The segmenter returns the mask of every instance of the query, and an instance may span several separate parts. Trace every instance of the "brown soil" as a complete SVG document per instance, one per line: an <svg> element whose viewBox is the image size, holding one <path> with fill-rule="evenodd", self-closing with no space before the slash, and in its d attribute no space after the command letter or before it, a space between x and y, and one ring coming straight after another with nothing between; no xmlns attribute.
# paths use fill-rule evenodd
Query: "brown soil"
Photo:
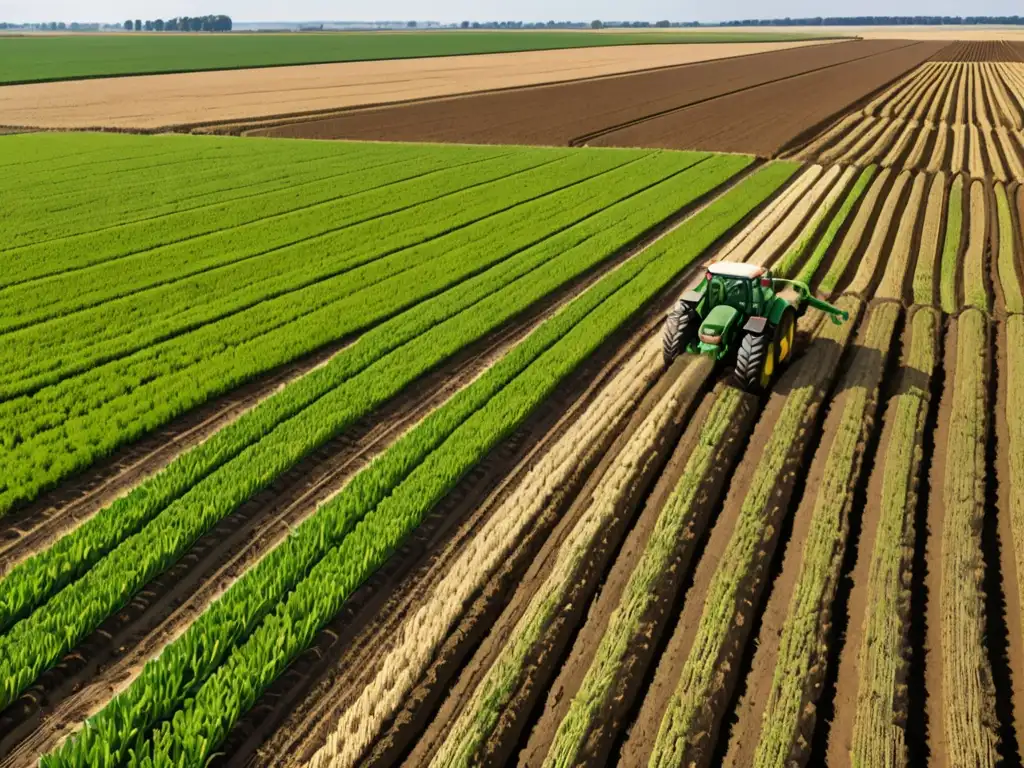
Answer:
<svg viewBox="0 0 1024 768"><path fill-rule="evenodd" d="M928 481L930 491L928 504L924 584L928 598L925 620L926 630L923 656L926 699L925 710L929 764L938 768L945 768L947 763L943 727L942 637L940 600L942 568L942 538L944 511L943 492L946 464L946 447L952 426L950 419L957 355L957 319L950 317L944 332L944 346L942 357L945 379L938 405L938 422L933 436L935 449Z"/></svg>
<svg viewBox="0 0 1024 768"><path fill-rule="evenodd" d="M117 78L98 81L75 81L7 86L0 90L0 120L5 125L60 129L102 128L152 130L176 126L301 114L354 107L590 78L789 48L822 45L821 40L780 43L761 43L616 46L559 50L312 65Z"/></svg>
<svg viewBox="0 0 1024 768"><path fill-rule="evenodd" d="M596 726L589 734L578 760L589 764L598 763L607 755L626 724L629 713L636 701L648 668L654 662L660 639L690 568L695 551L716 508L726 481L750 434L758 409L756 399L748 397L723 442L708 474L703 480L692 522L685 537L680 540L671 566L655 588L656 600L620 665L621 676L615 683L607 705L595 719ZM654 528L664 504L674 489L697 442L715 396L708 395L683 436L649 498L590 611L586 623L573 643L570 656L548 692L544 709L518 762L524 765L541 765L572 700L587 672L613 613Z"/></svg>
<svg viewBox="0 0 1024 768"><path fill-rule="evenodd" d="M752 766L762 730L764 709L772 686L782 632L788 615L791 598L799 582L805 545L819 492L835 493L836 489L822 489L822 482L847 402L858 393L854 388L865 388L868 394L855 469L847 489L846 518L842 523L843 538L835 542L833 562L838 569L843 561L851 524L850 516L857 516L853 499L865 470L861 463L875 424L878 394L892 349L883 354L857 343L850 352L850 366L840 378L835 395L829 404L821 439L815 451L789 539L783 548L781 571L770 587L770 594L755 644L756 649L750 670L745 679L745 688L736 707L724 765L736 768ZM828 644L822 642L818 647L819 657L811 666L821 671L816 679L809 679L810 688L805 695L805 712L812 713L804 724L802 736L805 744L810 745L815 724L814 709L828 665ZM820 629L827 635L832 624L832 610L838 578L837 572L832 593L823 595ZM862 338L867 328L866 321L861 326ZM868 494L868 500L878 497Z"/></svg>
<svg viewBox="0 0 1024 768"><path fill-rule="evenodd" d="M278 137L565 145L581 137L709 100L718 100L725 94L746 90L823 67L830 67L916 45L899 42L873 42L855 41L797 50L790 50L619 77L418 103L358 111L301 124L294 124L252 132L256 135ZM927 54L913 59L917 64L933 52L930 47ZM890 72L889 80L909 67Z"/></svg>
<svg viewBox="0 0 1024 768"><path fill-rule="evenodd" d="M961 41L950 43L931 59L935 61L958 62L989 62L998 61L1017 62L1024 61L1024 43L1007 40L990 40L986 41Z"/></svg>
<svg viewBox="0 0 1024 768"><path fill-rule="evenodd" d="M821 127L857 102L863 101L935 53L940 43L917 43L881 52L860 61L854 61L709 101L606 134L587 143L600 146L639 146L755 153L762 156L773 156L815 133Z"/></svg>

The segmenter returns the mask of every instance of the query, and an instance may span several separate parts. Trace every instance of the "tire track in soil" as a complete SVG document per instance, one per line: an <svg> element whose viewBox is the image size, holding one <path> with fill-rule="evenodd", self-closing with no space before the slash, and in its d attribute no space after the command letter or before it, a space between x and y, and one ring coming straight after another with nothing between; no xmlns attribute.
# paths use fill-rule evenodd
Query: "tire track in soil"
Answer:
<svg viewBox="0 0 1024 768"><path fill-rule="evenodd" d="M58 538L70 532L116 499L126 494L144 480L160 471L175 459L233 422L291 382L326 364L356 339L349 338L331 344L321 349L192 410L139 440L115 451L108 459L99 461L73 479L39 496L35 501L0 518L0 576L31 555L47 547Z"/></svg>
<svg viewBox="0 0 1024 768"><path fill-rule="evenodd" d="M742 768L753 765L763 728L763 714L772 685L783 628L788 617L791 599L801 574L804 549L817 499L847 403L856 396L856 388L864 387L868 394L868 404L864 411L864 423L871 426L861 433L859 471L850 478L854 482L846 491L851 499L848 518L845 523L846 541L837 542L837 559L845 566L855 552L862 525L858 510L871 495L866 493L867 480L876 455L880 426L875 414L880 412L883 399L881 392L893 372L894 355L891 348L883 354L859 345L868 327L868 319L861 322L859 338L847 353L848 365L841 375L828 407L819 442L814 452L788 537L783 536L777 555L778 566L769 582L769 592L759 627L751 633L756 637L743 670L728 725L724 725L720 746L724 751L722 764L727 767ZM820 683L835 666L835 643L846 605L842 582L846 569L841 567L836 582L836 591L829 599L825 626L830 625L828 646L821 650L817 665L823 667L817 690L820 694L824 686ZM892 338L898 338L904 321L900 311ZM825 717L809 717L810 732ZM805 699L805 707L816 707L818 700L813 696ZM804 730L803 736L809 746L811 734ZM801 753L801 762L807 762L809 751ZM842 761L829 764L840 766Z"/></svg>
<svg viewBox="0 0 1024 768"><path fill-rule="evenodd" d="M789 385L797 369L799 359L772 391L756 425L753 434L730 483L727 496L712 527L675 622L670 628L668 640L645 689L633 723L618 745L617 763L625 768L638 768L647 764L657 737L663 716L674 693L697 633L708 592L721 558L726 550L740 516L740 507L762 457L759 448L766 444L787 400ZM814 423L809 425L804 444L805 454L813 447L828 398L826 391ZM798 503L803 481L803 471L786 482L787 506ZM703 756L704 763L724 757L713 750L720 733L711 733L711 746ZM784 538L790 525L788 513L782 515L779 538ZM822 320L813 313L800 320L805 332L811 323ZM754 614L743 621L758 624L760 611L755 605ZM743 662L737 657L732 664L733 673L739 671ZM734 690L722 712L731 710L735 695ZM836 368L841 366L845 353L835 363ZM807 354L814 354L813 342ZM752 602L758 602L756 593Z"/></svg>
<svg viewBox="0 0 1024 768"><path fill-rule="evenodd" d="M27 764L41 753L49 750L134 679L146 661L177 636L239 576L267 553L295 526L344 485L346 481L408 429L466 385L558 309L623 260L622 256L611 260L532 306L529 311L462 351L438 370L423 377L391 402L364 418L283 475L267 490L251 498L198 541L180 561L148 584L121 612L106 621L53 668L43 673L25 696L0 713L0 755L2 768Z"/></svg>

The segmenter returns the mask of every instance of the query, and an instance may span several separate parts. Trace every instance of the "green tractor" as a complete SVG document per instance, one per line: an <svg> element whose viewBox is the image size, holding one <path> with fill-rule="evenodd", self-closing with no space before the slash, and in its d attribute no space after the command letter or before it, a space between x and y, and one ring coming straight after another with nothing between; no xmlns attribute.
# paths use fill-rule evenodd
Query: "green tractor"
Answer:
<svg viewBox="0 0 1024 768"><path fill-rule="evenodd" d="M811 306L828 313L836 324L849 320L849 313L813 296L805 283L772 277L771 272L762 266L724 261L709 265L703 280L695 289L685 292L668 315L663 334L663 353L666 367L682 352L709 355L717 361L730 356L734 359L733 375L739 386L748 391L759 392L769 388L778 370L792 356L797 320Z"/></svg>

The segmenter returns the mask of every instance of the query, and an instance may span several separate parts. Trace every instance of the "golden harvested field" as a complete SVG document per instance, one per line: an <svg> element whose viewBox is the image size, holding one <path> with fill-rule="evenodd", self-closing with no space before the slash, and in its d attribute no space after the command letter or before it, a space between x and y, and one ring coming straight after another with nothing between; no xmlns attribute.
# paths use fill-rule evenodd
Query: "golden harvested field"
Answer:
<svg viewBox="0 0 1024 768"><path fill-rule="evenodd" d="M562 50L315 65L116 78L102 81L70 81L9 86L0 89L0 119L3 125L61 129L104 128L148 130L191 124L305 113L574 80L753 54L773 50L833 43L827 40L778 43L759 43L617 46Z"/></svg>

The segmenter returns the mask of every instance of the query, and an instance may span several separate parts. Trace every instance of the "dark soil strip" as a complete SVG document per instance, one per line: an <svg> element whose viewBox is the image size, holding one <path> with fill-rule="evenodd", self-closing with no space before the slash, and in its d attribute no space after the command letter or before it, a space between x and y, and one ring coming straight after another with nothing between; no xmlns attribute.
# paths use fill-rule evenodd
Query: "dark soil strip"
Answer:
<svg viewBox="0 0 1024 768"><path fill-rule="evenodd" d="M608 126L592 133L576 137L569 143L573 146L585 146L605 135L639 125L647 121L669 116L679 111L701 105L714 100L739 95L757 88L769 86L836 67L848 65L873 57L876 53L872 52L858 58L845 61L832 63L797 73L790 74L760 83L722 93L697 101L674 108L651 114L620 124ZM902 47L909 47L917 44L908 42Z"/></svg>
<svg viewBox="0 0 1024 768"><path fill-rule="evenodd" d="M818 134L821 129L849 110L851 104L869 97L929 57L939 44L923 43L885 52L857 62L832 67L710 101L609 133L587 143L594 146L690 148L729 152L748 152L769 158Z"/></svg>
<svg viewBox="0 0 1024 768"><path fill-rule="evenodd" d="M517 144L568 145L573 139L642 118L829 65L907 47L906 41L857 41L849 43L787 50L592 81L582 81L356 111L321 120L248 132L247 135L282 137Z"/></svg>
<svg viewBox="0 0 1024 768"><path fill-rule="evenodd" d="M982 549L985 563L984 588L986 599L986 644L996 692L996 713L999 721L1000 755L1007 765L1019 766L1022 762L1016 731L1017 720L1015 711L1021 691L1014 689L1014 672L1022 673L1020 619L1012 531L1008 517L999 503L1001 496L998 478L1006 478L1006 472L1000 470L1005 457L999 455L998 446L1007 444L1005 388L1001 382L1006 374L1004 358L997 354L993 360L989 378L988 404L995 407L986 445L986 492L985 515L982 531ZM1005 331L998 325L989 339L997 334L996 351L1000 350ZM1016 631L1015 639L1010 639L1011 625ZM1020 407L1024 404L1015 404L1009 407Z"/></svg>

